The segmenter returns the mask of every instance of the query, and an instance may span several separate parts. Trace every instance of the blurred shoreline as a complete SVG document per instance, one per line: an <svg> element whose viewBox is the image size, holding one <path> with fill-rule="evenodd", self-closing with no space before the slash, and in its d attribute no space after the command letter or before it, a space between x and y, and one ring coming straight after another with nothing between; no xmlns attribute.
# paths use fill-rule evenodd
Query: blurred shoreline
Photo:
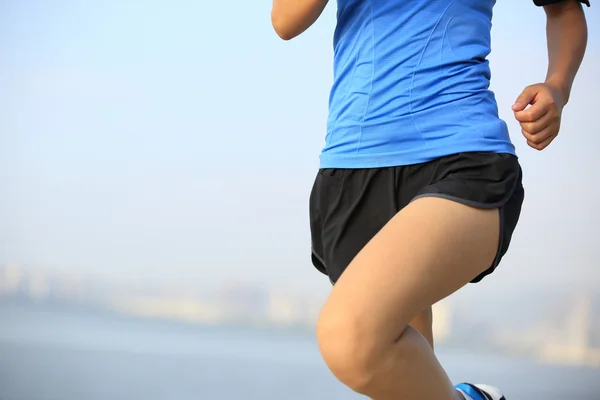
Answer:
<svg viewBox="0 0 600 400"><path fill-rule="evenodd" d="M14 266L0 266L0 327L4 309L42 310L60 313L104 314L114 318L131 318L142 320L170 322L181 326L276 331L312 336L315 322L324 299L281 289L274 289L246 283L227 283L211 290L201 290L172 285L142 285L122 284L66 273ZM575 292L570 298L552 293L553 301L547 301L547 310L525 313L538 318L515 320L507 306L503 316L499 311L492 315L486 315L486 310L445 301L434 305L436 347L508 355L530 359L547 364L600 367L600 294L593 292ZM540 301L543 294L537 294Z"/></svg>

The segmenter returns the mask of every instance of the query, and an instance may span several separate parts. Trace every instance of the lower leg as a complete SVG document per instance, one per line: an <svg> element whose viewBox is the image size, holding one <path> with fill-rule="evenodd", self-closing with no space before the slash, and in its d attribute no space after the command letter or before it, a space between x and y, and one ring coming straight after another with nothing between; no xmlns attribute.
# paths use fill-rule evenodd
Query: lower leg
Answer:
<svg viewBox="0 0 600 400"><path fill-rule="evenodd" d="M367 396L374 400L424 399L445 400L464 400L458 393L435 356L431 345L425 337L413 327L408 326L396 341L387 346L384 354L380 353L374 356L375 350L365 348L358 338L354 338L352 343L348 340L340 342L337 349L322 349L323 356L334 374L344 383L357 392ZM321 340L329 334L322 330L319 334Z"/></svg>
<svg viewBox="0 0 600 400"><path fill-rule="evenodd" d="M410 328L415 331L414 335L415 337L420 334L422 337L432 349L434 348L433 327L433 317L432 308L428 307L410 322ZM464 400L461 395L460 400ZM416 339L420 342L423 341Z"/></svg>
<svg viewBox="0 0 600 400"><path fill-rule="evenodd" d="M437 359L429 342L414 328L408 326L399 338L389 349L389 353L377 361L378 366L373 369L374 373L368 383L363 388L373 400L423 399L446 400L463 400ZM400 379L392 379L395 377L403 377Z"/></svg>
<svg viewBox="0 0 600 400"><path fill-rule="evenodd" d="M420 333L427 341L432 348L434 348L433 325L433 317L432 308L428 307L416 317L411 321L409 325Z"/></svg>

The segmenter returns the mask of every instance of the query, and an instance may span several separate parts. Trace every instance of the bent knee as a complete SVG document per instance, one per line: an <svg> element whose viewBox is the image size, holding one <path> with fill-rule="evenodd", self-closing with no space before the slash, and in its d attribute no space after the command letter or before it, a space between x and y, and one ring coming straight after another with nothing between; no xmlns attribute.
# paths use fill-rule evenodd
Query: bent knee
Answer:
<svg viewBox="0 0 600 400"><path fill-rule="evenodd" d="M385 354L390 354L385 348L384 341L369 331L365 325L357 318L343 315L333 316L321 313L317 325L317 338L320 351L325 362L333 374L343 383L355 391L362 393L369 388L385 360ZM393 343L389 343L390 348Z"/></svg>

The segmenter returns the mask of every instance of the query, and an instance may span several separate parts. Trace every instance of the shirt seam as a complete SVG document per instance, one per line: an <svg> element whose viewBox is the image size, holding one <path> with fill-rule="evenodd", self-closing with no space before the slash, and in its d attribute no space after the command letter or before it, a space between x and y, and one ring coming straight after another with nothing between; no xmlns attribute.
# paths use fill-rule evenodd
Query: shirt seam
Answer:
<svg viewBox="0 0 600 400"><path fill-rule="evenodd" d="M372 68L372 72L370 82L370 86L363 116L361 120L360 127L360 131L356 148L355 152L359 153L361 147L364 130L364 125L369 111L372 95L374 83L376 65L375 64L376 59L375 54L375 34L374 11L373 0L370 0L369 4L370 8L371 42L372 40L372 63L371 61Z"/></svg>
<svg viewBox="0 0 600 400"><path fill-rule="evenodd" d="M428 46L431 42L433 35L438 27L441 23L444 17L452 5L454 5L455 1L451 1L443 11L435 25L432 29L426 42L425 43L418 61L413 71L409 91L409 113L414 126L426 146L429 147L429 143L428 142L419 128L417 123L415 119L413 107L413 92L416 74L418 69L420 66Z"/></svg>
<svg viewBox="0 0 600 400"><path fill-rule="evenodd" d="M358 64L357 59L359 54L355 54L352 58L353 58L352 65L352 74L350 79L350 83L347 88L342 98L344 99L344 103L346 103L349 95L352 89L352 84L354 80L355 75ZM340 119L340 112L339 109L335 116L330 116L329 118L333 117L334 121L329 130L328 128L329 137L328 141L332 142L334 137L337 126ZM354 41L352 51L351 53L353 53L358 41ZM362 32L362 27L359 33L359 37Z"/></svg>

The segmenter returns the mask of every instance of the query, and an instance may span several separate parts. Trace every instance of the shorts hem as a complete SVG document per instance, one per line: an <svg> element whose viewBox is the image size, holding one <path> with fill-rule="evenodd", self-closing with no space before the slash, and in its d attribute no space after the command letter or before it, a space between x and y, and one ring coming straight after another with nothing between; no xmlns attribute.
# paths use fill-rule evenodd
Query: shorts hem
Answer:
<svg viewBox="0 0 600 400"><path fill-rule="evenodd" d="M316 270L327 276L332 285L335 283L330 277L324 262L323 258L319 255L318 255L314 249L312 249L311 252L312 263Z"/></svg>

